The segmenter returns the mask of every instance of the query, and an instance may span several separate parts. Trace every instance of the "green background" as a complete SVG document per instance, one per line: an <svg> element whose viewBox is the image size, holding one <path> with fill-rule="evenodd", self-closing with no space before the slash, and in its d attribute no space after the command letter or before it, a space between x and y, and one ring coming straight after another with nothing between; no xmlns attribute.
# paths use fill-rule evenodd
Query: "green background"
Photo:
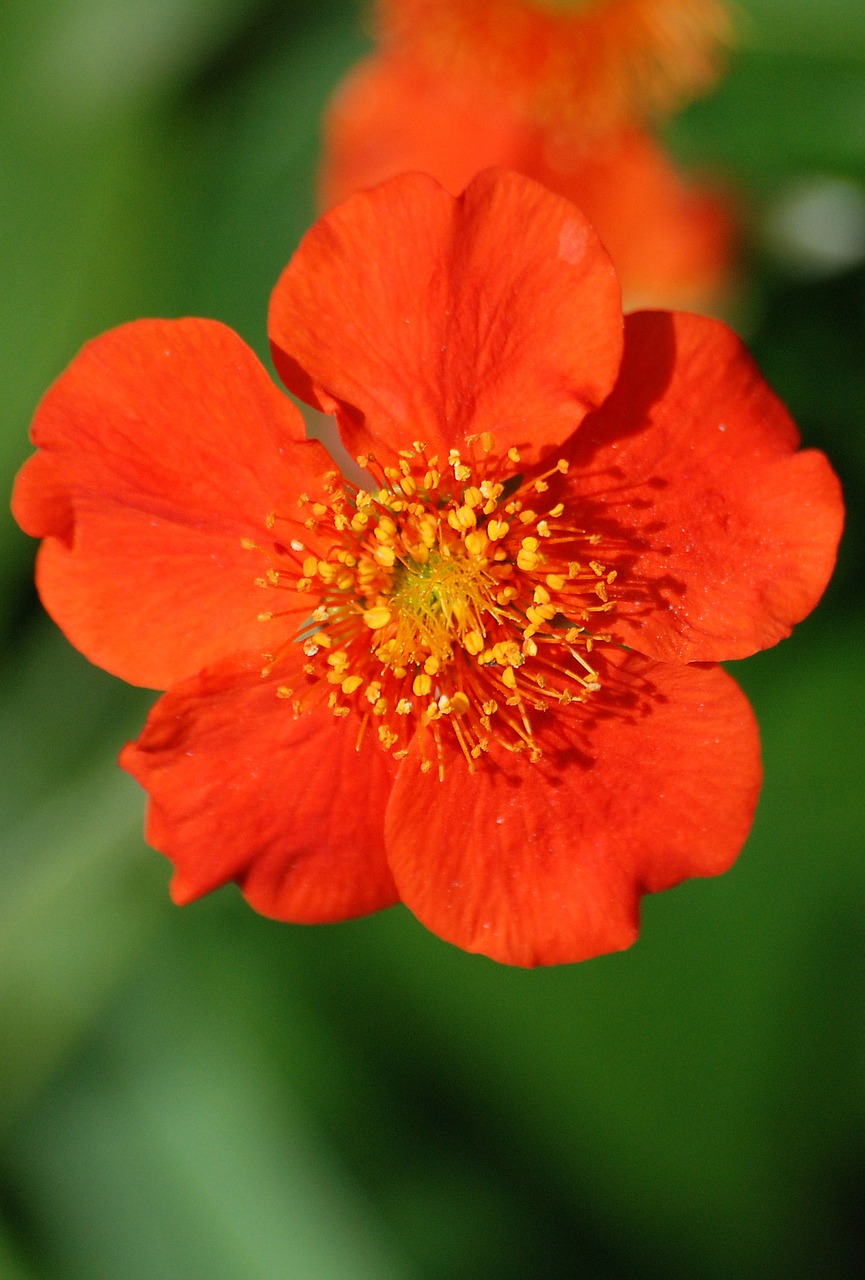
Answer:
<svg viewBox="0 0 865 1280"><path fill-rule="evenodd" d="M739 295L730 314L800 422L806 441L828 449L844 481L850 516L838 574L818 612L782 647L731 668L750 693L763 727L766 783L753 834L733 871L645 901L642 938L630 952L556 970L511 971L433 938L401 907L355 923L317 928L282 926L255 916L231 887L180 912L167 899L168 865L141 840L143 797L113 761L122 742L135 735L151 699L90 667L43 617L31 587L33 546L5 515L0 520L0 743L0 1277L12 1280L434 1280L566 1277L714 1280L718 1277L861 1276L865 1271L865 1008L862 491L865 484L865 13L859 0L747 0L737 11L743 44L722 87L671 125L670 141L680 158L727 172L747 226ZM354 7L308 0L4 0L0 14L0 459L9 481L28 452L27 424L40 394L89 336L137 315L201 314L228 321L263 355L268 292L311 218L320 108L365 44ZM789 225L816 198L816 243Z"/></svg>

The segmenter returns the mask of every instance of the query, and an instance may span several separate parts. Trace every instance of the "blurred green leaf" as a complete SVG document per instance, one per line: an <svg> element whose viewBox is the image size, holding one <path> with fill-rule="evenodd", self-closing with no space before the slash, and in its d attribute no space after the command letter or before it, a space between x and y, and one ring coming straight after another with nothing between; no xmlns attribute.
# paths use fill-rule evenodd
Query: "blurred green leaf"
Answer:
<svg viewBox="0 0 865 1280"><path fill-rule="evenodd" d="M200 190L205 238L199 243L191 306L202 314L217 315L236 329L267 358L266 321L270 293L305 231L317 216L315 188L322 110L337 81L363 50L361 36L350 25L324 17L320 22L300 29L293 40L273 49L246 75L214 88L197 107L190 110L177 139L180 154L198 156L203 170Z"/></svg>
<svg viewBox="0 0 865 1280"><path fill-rule="evenodd" d="M111 1019L109 1054L97 1042L53 1093L25 1134L10 1146L26 1198L32 1201L54 1276L86 1274L89 1280L176 1280L266 1280L283 1275L303 1280L409 1280L413 1272L389 1246L377 1212L332 1157L252 1036L243 1010L224 1007L220 992L183 979L190 954L177 953L164 938L159 956L150 951L150 979L137 983Z"/></svg>
<svg viewBox="0 0 865 1280"><path fill-rule="evenodd" d="M0 1128L5 1129L63 1062L136 956L166 904L149 862L144 870L140 849L141 803L135 785L103 760L94 776L69 792L60 792L23 824L6 833L0 912L0 1015L5 1051L0 1061Z"/></svg>
<svg viewBox="0 0 865 1280"><path fill-rule="evenodd" d="M152 693L132 688L89 664L46 618L41 618L21 637L23 641L0 673L0 740L7 744L3 769L0 773L0 820L7 832L59 785L67 785L89 768L97 751L106 776L116 770L116 755L125 740L137 733L154 698Z"/></svg>
<svg viewBox="0 0 865 1280"><path fill-rule="evenodd" d="M107 115L125 112L133 103L149 104L195 72L260 5L254 0L152 0L145 6L133 0L32 0L27 6L8 6L0 20L0 33L9 52L9 75L0 94L12 112L12 103L38 127L54 126L65 131L100 125Z"/></svg>
<svg viewBox="0 0 865 1280"><path fill-rule="evenodd" d="M8 1238L1 1222L0 1224L0 1280L40 1280L36 1273L27 1266L17 1250Z"/></svg>
<svg viewBox="0 0 865 1280"><path fill-rule="evenodd" d="M743 0L734 11L738 15L744 43L778 52L794 52L829 60L843 60L865 65L865 12L859 0L822 0L818 5L811 0Z"/></svg>
<svg viewBox="0 0 865 1280"><path fill-rule="evenodd" d="M668 134L681 158L701 167L719 166L746 181L750 192L762 193L797 171L860 174L865 172L865 75L862 67L821 58L808 53L785 54L772 50L744 50L712 96L693 105L671 123Z"/></svg>

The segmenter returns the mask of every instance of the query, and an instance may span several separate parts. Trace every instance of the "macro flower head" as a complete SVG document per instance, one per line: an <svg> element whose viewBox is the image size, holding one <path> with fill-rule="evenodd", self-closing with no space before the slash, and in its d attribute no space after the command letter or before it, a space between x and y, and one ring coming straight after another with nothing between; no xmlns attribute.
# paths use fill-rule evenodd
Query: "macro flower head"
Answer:
<svg viewBox="0 0 865 1280"><path fill-rule="evenodd" d="M457 195L482 168L501 166L524 173L581 206L614 260L629 305L707 306L723 288L734 254L734 219L729 199L712 187L686 182L649 130L651 123L714 84L731 38L726 8L716 0L598 0L590 4L548 4L526 0L469 0L466 4L423 0L383 0L376 9L379 46L346 76L326 111L319 188L322 205L328 208L353 192L408 170L428 172Z"/></svg>
<svg viewBox="0 0 865 1280"><path fill-rule="evenodd" d="M734 335L720 323L693 315L645 312L623 318L615 270L591 227L575 206L518 174L487 171L456 199L426 175L407 175L345 201L309 232L273 291L269 327L274 363L288 389L329 414L368 478L359 486L341 475L321 445L305 438L302 418L235 333L210 320L138 321L91 342L47 393L33 421L34 455L19 474L13 510L26 531L43 539L36 576L45 607L90 660L133 682L167 690L121 761L149 792L148 840L174 862L173 897L183 903L234 880L257 911L286 921L335 921L402 901L434 932L464 948L519 965L572 961L628 946L637 935L640 895L728 868L747 836L761 780L756 726L744 696L717 663L776 643L814 606L831 574L843 514L837 480L822 454L799 450L795 426Z"/></svg>

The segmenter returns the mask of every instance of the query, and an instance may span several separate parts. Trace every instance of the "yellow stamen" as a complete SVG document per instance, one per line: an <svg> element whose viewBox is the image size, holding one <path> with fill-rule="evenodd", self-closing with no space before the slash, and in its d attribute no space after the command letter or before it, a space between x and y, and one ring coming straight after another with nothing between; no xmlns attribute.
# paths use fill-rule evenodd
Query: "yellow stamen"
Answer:
<svg viewBox="0 0 865 1280"><path fill-rule="evenodd" d="M468 440L465 451L450 450L444 475L419 441L386 466L364 459L381 487L370 491L341 488L333 477L325 477L326 504L303 495L300 505L315 531L316 556L297 537L248 547L264 560L256 580L262 589L308 593L309 616L298 634L298 684L280 683L278 695L296 716L320 704L337 717L358 716L357 750L373 741L402 760L419 733L423 759L443 777L448 734L471 771L495 744L539 759L538 715L574 715L600 685L599 673L583 657L610 638L587 630L597 613L609 611L617 571L601 563L600 536L566 525L564 502L544 509L547 478L568 468L561 458L550 471L524 480L510 469L521 460L519 448L510 448L499 479L492 435ZM277 639L282 610L265 608L257 615L270 625L274 652L263 656L263 675L290 661L291 640ZM593 547L591 561L570 560L576 547ZM274 516L300 529L301 516Z"/></svg>

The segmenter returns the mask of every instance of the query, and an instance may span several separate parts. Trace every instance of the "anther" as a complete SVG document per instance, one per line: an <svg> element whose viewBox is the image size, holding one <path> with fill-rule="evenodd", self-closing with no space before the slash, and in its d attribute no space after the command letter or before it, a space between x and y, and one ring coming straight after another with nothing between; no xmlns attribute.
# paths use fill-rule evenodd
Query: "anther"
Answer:
<svg viewBox="0 0 865 1280"><path fill-rule="evenodd" d="M387 606L381 605L366 610L363 614L364 621L369 628L374 631L380 630L388 624L392 616L391 611Z"/></svg>

